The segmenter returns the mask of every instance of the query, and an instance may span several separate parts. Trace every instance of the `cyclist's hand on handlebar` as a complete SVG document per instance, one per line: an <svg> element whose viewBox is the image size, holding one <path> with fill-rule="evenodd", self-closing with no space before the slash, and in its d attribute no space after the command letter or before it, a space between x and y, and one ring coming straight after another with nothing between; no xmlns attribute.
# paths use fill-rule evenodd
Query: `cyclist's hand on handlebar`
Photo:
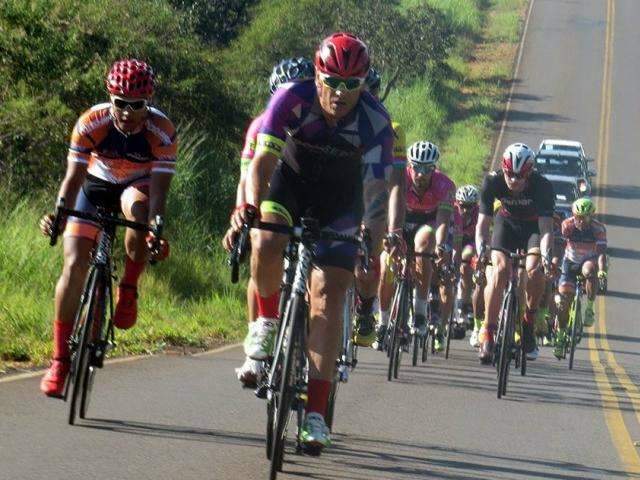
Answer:
<svg viewBox="0 0 640 480"><path fill-rule="evenodd" d="M231 227L236 231L240 231L245 223L251 225L254 219L259 218L259 211L256 206L246 203L235 208L231 216L230 221Z"/></svg>
<svg viewBox="0 0 640 480"><path fill-rule="evenodd" d="M146 237L147 246L150 252L151 259L155 261L160 261L164 260L169 257L170 253L170 246L168 241L162 237L158 239L152 232L149 232Z"/></svg>
<svg viewBox="0 0 640 480"><path fill-rule="evenodd" d="M604 270L599 270L597 274L597 277L600 279L606 279L607 277L607 272Z"/></svg>
<svg viewBox="0 0 640 480"><path fill-rule="evenodd" d="M55 220L55 214L49 213L43 216L39 223L39 227L41 232L44 236L51 236L53 233L53 228ZM66 222L66 218L62 219L58 228L59 232L57 233L64 231L65 226Z"/></svg>
<svg viewBox="0 0 640 480"><path fill-rule="evenodd" d="M542 257L542 267L546 277L549 279L552 279L554 275L555 271L555 266L550 256L547 255Z"/></svg>
<svg viewBox="0 0 640 480"><path fill-rule="evenodd" d="M238 236L238 231L233 228L234 227L229 227L223 238L222 243L223 248L228 252L232 251L235 243Z"/></svg>
<svg viewBox="0 0 640 480"><path fill-rule="evenodd" d="M393 259L397 261L406 251L407 247L406 243L402 234L396 232L392 232L387 234L383 241L383 245L384 249L391 257Z"/></svg>

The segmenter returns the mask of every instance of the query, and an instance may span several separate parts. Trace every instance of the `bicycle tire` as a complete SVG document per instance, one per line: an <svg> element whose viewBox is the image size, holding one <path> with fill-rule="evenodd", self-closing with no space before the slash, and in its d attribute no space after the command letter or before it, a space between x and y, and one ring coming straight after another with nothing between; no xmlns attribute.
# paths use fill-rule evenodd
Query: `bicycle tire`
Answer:
<svg viewBox="0 0 640 480"><path fill-rule="evenodd" d="M449 319L447 329L447 335L445 351L445 359L449 358L450 345L453 329L454 318L453 309L449 316Z"/></svg>
<svg viewBox="0 0 640 480"><path fill-rule="evenodd" d="M404 280L400 285L400 302L398 311L399 313L400 328L395 332L400 335L396 335L396 357L393 375L396 380L399 374L399 369L402 359L402 355L405 345L402 343L405 338L405 333L407 329L409 300L407 286L406 282Z"/></svg>
<svg viewBox="0 0 640 480"><path fill-rule="evenodd" d="M335 378L334 378L330 392L327 407L325 419L326 424L330 431L332 431L334 416L335 405L339 383L341 382Z"/></svg>
<svg viewBox="0 0 640 480"><path fill-rule="evenodd" d="M93 319L91 331L94 337L97 331L97 341L106 340L108 333L108 325L105 321L106 307L106 300L109 294L104 272L98 268L98 277L94 291L95 304L92 310ZM93 385L95 380L96 368L90 361L93 352L91 348L95 348L94 342L96 338L91 338L88 344L87 359L87 366L82 381L82 389L80 401L79 417L84 420L90 403ZM96 295L99 291L100 295Z"/></svg>
<svg viewBox="0 0 640 480"><path fill-rule="evenodd" d="M577 294L572 305L573 312L573 316L571 330L570 342L569 363L569 369L572 370L573 369L575 349L576 349L577 341L578 326L581 321L580 300Z"/></svg>
<svg viewBox="0 0 640 480"><path fill-rule="evenodd" d="M288 340L280 374L280 384L275 405L276 409L274 417L275 423L273 430L272 451L270 470L270 479L275 480L278 471L282 471L287 428L295 395L294 374L292 366L296 353L297 343L299 339L298 316L304 313L301 303L305 302L301 296L297 295L291 299L292 303L287 310L286 326L287 330L285 334Z"/></svg>
<svg viewBox="0 0 640 480"><path fill-rule="evenodd" d="M388 363L387 380L390 381L394 378L395 367L395 363L398 357L397 353L399 342L399 331L400 327L399 322L401 322L400 307L400 295L401 283L398 283L395 290L393 298L389 325L391 330L390 332L389 345L387 353L388 355Z"/></svg>
<svg viewBox="0 0 640 480"><path fill-rule="evenodd" d="M420 350L420 336L416 334L417 335L413 335L413 340L412 345L413 343L412 358L412 366L417 366L418 356L418 354Z"/></svg>
<svg viewBox="0 0 640 480"><path fill-rule="evenodd" d="M98 273L96 268L92 268L90 274L85 292L89 294L85 296L77 315L74 330L80 341L77 344L77 348L73 354L70 378L72 382L71 391L71 399L69 408L68 421L69 425L74 425L78 406L77 402L82 388L83 378L85 374L85 369L88 368L88 353L87 349L90 331L91 331L93 305L95 297L94 293L95 287L97 281ZM76 330L80 321L83 324ZM86 310L82 309L86 306Z"/></svg>
<svg viewBox="0 0 640 480"><path fill-rule="evenodd" d="M424 363L427 361L428 357L428 340L430 333L429 335L429 330L428 327L425 335L422 339L421 341L422 355L422 362Z"/></svg>
<svg viewBox="0 0 640 480"><path fill-rule="evenodd" d="M497 398L499 399L506 394L509 370L512 353L513 331L512 327L513 321L512 317L513 313L512 306L512 295L508 294L504 301L504 305L500 320L502 325L499 331L502 330L501 334L501 338L499 338L500 348L498 363L498 383Z"/></svg>

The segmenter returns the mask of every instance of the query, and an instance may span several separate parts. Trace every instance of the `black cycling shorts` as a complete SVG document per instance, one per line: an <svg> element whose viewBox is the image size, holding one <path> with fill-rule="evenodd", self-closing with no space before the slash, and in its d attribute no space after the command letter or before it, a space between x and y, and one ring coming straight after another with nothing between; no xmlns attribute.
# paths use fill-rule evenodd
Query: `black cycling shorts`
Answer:
<svg viewBox="0 0 640 480"><path fill-rule="evenodd" d="M494 217L494 221L491 245L492 249L500 249L515 253L518 249L528 251L533 248L539 248L540 244L540 235L538 221L531 221L515 219L498 214Z"/></svg>
<svg viewBox="0 0 640 480"><path fill-rule="evenodd" d="M261 205L261 213L275 213L287 220L290 225L298 225L301 217L308 216L317 219L321 228L327 230L349 235L355 235L361 223L363 214L361 185L349 185L349 188L340 188L337 182L333 186L304 179L287 164L280 161L271 178L269 193ZM333 266L353 271L356 259L357 245L345 242L328 242L320 241L314 253L314 263L319 266Z"/></svg>

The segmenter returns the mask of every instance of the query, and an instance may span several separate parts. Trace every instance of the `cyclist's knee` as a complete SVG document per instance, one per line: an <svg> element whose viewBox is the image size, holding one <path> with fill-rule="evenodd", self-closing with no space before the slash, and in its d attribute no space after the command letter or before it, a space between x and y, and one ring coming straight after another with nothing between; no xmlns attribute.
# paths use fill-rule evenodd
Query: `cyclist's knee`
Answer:
<svg viewBox="0 0 640 480"><path fill-rule="evenodd" d="M414 238L415 248L417 252L427 252L431 253L435 248L435 231L430 225L424 225L418 229Z"/></svg>
<svg viewBox="0 0 640 480"><path fill-rule="evenodd" d="M596 272L596 267L593 261L588 261L583 264L582 268L582 272L583 276L587 279L593 278L594 277Z"/></svg>

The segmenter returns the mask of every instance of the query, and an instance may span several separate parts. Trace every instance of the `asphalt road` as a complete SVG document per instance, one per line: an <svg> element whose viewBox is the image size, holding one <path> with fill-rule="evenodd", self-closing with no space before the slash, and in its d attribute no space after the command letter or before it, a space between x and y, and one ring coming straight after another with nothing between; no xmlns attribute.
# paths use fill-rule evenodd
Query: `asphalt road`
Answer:
<svg viewBox="0 0 640 480"><path fill-rule="evenodd" d="M418 367L403 366L398 382L386 382L386 356L373 351L363 352L350 382L340 390L335 423L334 445L319 458L288 455L281 478L356 479L602 479L635 478L640 472L640 459L633 442L640 439L640 370L638 366L640 327L638 323L640 242L635 240L640 224L640 178L637 167L636 129L640 122L636 86L640 76L638 58L640 3L635 0L534 0L512 103L501 146L521 140L535 147L543 137L581 139L589 153L597 158L598 206L608 226L612 260L608 296L599 303L599 320L591 336L581 343L572 373L545 348L524 378L512 374L507 398L496 400L495 369L481 366L466 340L453 342L451 359L437 357ZM241 363L241 348L234 348L198 356L162 356L111 364L99 373L88 420L70 428L66 423L67 404L40 396L37 377L0 382L0 479L267 479L268 464L264 452L265 405L248 391L241 391L232 370Z"/></svg>

